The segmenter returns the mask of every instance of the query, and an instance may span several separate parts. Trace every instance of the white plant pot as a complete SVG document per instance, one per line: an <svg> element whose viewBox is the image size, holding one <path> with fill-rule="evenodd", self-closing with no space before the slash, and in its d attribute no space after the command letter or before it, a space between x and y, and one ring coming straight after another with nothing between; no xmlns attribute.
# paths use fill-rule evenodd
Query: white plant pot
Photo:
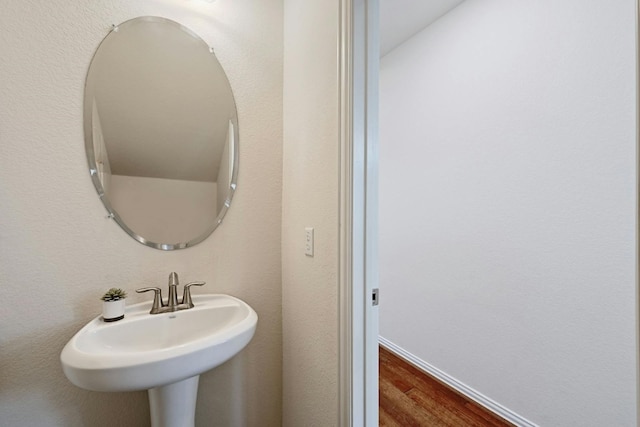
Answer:
<svg viewBox="0 0 640 427"><path fill-rule="evenodd" d="M125 299L121 299L114 301L103 301L103 320L106 322L110 322L120 320L124 318L125 308Z"/></svg>

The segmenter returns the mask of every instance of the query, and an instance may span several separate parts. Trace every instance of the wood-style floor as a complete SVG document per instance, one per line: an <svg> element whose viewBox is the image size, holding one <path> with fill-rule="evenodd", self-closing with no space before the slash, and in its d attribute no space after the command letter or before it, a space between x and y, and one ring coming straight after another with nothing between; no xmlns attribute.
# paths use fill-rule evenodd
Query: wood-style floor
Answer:
<svg viewBox="0 0 640 427"><path fill-rule="evenodd" d="M393 427L513 427L513 425L505 421L436 380L380 346L379 360L380 374L379 393L379 425Z"/></svg>

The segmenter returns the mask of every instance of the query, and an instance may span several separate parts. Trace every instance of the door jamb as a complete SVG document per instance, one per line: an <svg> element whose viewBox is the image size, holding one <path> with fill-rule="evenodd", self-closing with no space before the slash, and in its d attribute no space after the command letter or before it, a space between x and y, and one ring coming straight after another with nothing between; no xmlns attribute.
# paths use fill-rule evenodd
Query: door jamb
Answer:
<svg viewBox="0 0 640 427"><path fill-rule="evenodd" d="M378 425L378 308L372 304L372 292L377 286L377 128L378 124L377 109L379 55L378 32L378 0L341 0L340 5L339 65L340 108L340 182L339 277L339 425L343 427L360 426L373 427Z"/></svg>

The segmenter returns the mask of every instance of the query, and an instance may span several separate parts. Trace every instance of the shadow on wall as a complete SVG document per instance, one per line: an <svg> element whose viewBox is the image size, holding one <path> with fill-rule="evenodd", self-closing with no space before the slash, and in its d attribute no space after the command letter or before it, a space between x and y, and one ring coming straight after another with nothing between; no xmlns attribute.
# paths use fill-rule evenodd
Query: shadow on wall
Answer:
<svg viewBox="0 0 640 427"><path fill-rule="evenodd" d="M196 425L211 426L244 426L248 425L246 404L247 400L246 393L246 375L244 367L248 364L247 353L244 349L230 360L214 369L205 373L200 376L199 389L196 410Z"/></svg>
<svg viewBox="0 0 640 427"><path fill-rule="evenodd" d="M0 387L0 400L7 402L9 408L17 408L15 412L4 413L2 417L7 426L14 426L24 425L24 408L30 406L29 400L33 400L42 418L37 424L44 426L64 425L70 427L90 426L95 427L127 426L136 427L150 425L149 410L146 392L116 393L104 393L87 391L74 386L64 375L61 365L57 363L58 369L51 370L51 360L59 360L61 350L69 339L78 329L77 322L70 322L66 327L53 329L42 328L38 333L20 337L13 341L3 343L0 361L0 373L2 377L2 383ZM49 408L42 408L42 401L49 401ZM11 369L7 369L10 361Z"/></svg>

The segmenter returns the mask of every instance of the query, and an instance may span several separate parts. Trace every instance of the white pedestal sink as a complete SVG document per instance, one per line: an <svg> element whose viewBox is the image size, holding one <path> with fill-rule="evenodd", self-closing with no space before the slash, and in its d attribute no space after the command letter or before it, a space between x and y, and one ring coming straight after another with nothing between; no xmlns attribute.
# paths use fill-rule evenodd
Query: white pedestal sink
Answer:
<svg viewBox="0 0 640 427"><path fill-rule="evenodd" d="M67 344L60 355L64 373L73 384L88 390L113 392L143 390L149 390L152 427L193 427L199 375L225 362L245 347L253 337L257 322L257 316L254 310L244 302L228 295L211 294L193 296L194 308L175 312L150 315L151 301L127 307L124 320L106 324L99 316L83 327Z"/></svg>

